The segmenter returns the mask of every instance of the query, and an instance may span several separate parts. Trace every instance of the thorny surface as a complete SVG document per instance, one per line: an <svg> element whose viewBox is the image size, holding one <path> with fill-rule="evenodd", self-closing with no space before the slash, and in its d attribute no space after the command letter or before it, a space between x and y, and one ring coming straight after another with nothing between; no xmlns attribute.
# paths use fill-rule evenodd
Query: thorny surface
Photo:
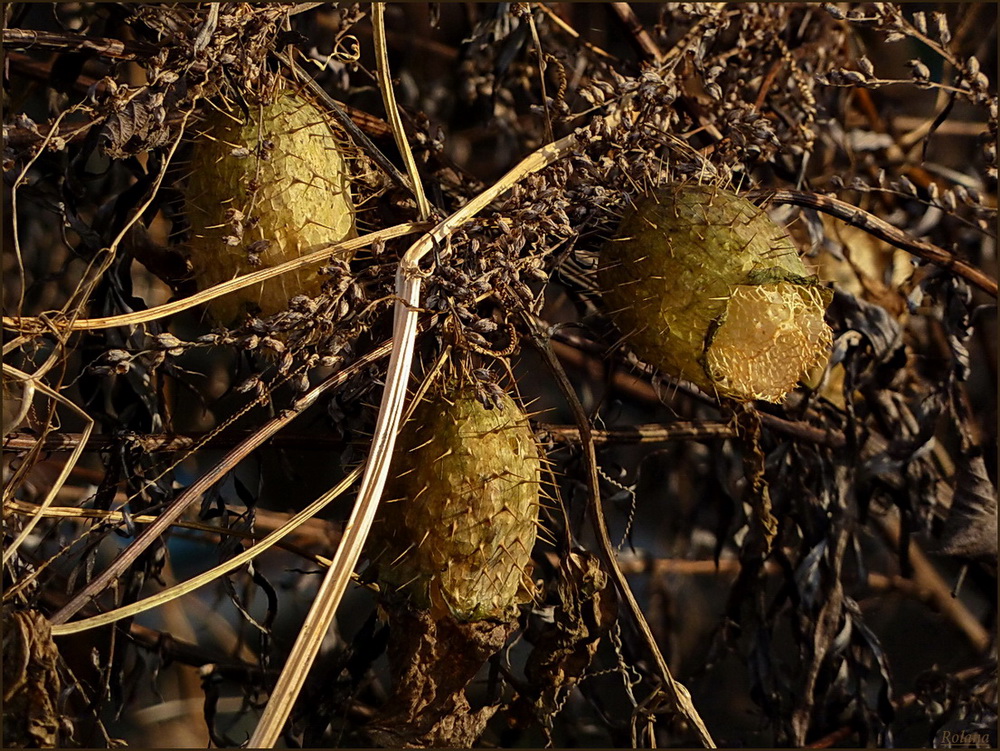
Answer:
<svg viewBox="0 0 1000 751"><path fill-rule="evenodd" d="M448 216L533 149L581 128L573 155L526 179L453 234L426 267L419 356L430 364L445 345L462 352L489 402L491 389L512 388L550 410L537 420L573 422L545 369L525 347L526 320L542 320L597 429L630 430L635 423L733 424L730 434L691 432L658 448L611 443L597 447L602 494L613 530L652 564L631 579L661 649L720 744L930 743L941 728L987 726L996 718L995 663L985 657L996 625L996 300L951 271L894 250L864 231L872 216L996 279L996 13L991 5L956 6L946 14L882 4L670 4L637 7L646 34L631 33L605 5L544 9L527 4L388 7L389 47L405 126L435 212ZM215 5L77 4L6 6L4 102L4 360L85 409L104 441L74 468L55 505L120 512L102 519L44 519L4 568L5 633L38 612L51 616L105 568L119 547L217 461L212 440L263 425L319 381L345 369L388 337L393 275L407 241L379 242L349 263L330 260L323 296L293 298L286 312L224 330L192 312L135 325L72 333L65 322L137 311L194 291L185 254L184 161L199 113L221 98L240 106L290 79L275 54L292 55L364 133L354 165L361 233L418 219L414 198L378 164L399 160L375 85L368 7ZM777 407L732 406L656 375L635 360L604 317L592 273L601 244L631 200L652 185L693 179L779 197L769 207L836 293L827 315L836 337L829 369ZM639 634L608 588L585 515L584 452L539 431L556 469L534 559L539 599L523 612L519 631L465 694L442 697L441 707L473 707L490 745L686 744L694 737L666 704ZM119 734L147 745L166 742L142 729L163 691L202 707L185 731L177 714L170 745L236 745L251 728L317 577L287 547L224 579L216 591L162 606L149 618L59 639L62 726L43 724L25 741L107 746ZM218 526L218 534L193 537L179 528L160 538L81 616L133 602L198 571L198 557L228 558L274 514L298 510L364 458L383 362L361 367L286 431L314 433L340 448L317 461L316 452L262 448L206 493L189 517ZM288 741L308 745L356 745L375 716L392 716L382 622L345 613L288 728ZM81 430L79 418L37 389L19 425L22 388L4 374L4 430L20 442L4 456L4 532L8 545L26 520L23 508L44 498L66 457L41 448L53 436ZM925 661L897 625L919 612L896 599L874 598L876 576L912 578L915 602L939 603L962 574L960 601L921 621L943 645ZM652 562L671 558L738 563L731 585L661 577ZM850 223L781 202L782 190L838 199L863 211ZM346 511L341 505L305 550L329 558ZM179 453L143 449L147 435L208 434ZM233 618L195 629L198 609L225 602ZM51 700L36 670L17 679L39 687L36 709ZM351 605L373 612L370 596L358 589ZM924 547L947 580L929 578Z"/></svg>

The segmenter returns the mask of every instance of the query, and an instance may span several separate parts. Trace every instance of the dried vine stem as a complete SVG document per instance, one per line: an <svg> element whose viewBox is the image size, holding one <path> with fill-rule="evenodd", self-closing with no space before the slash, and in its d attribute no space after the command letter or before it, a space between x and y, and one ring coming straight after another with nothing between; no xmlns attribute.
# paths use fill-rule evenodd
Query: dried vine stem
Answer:
<svg viewBox="0 0 1000 751"><path fill-rule="evenodd" d="M427 225L419 223L403 223L359 237L336 243L277 265L246 274L206 289L187 298L133 313L114 316L62 321L45 316L37 317L2 317L4 328L28 332L37 332L52 325L63 331L93 330L145 323L195 307L222 296L296 269L323 262L337 253L356 250L368 246L377 241L395 238L423 230Z"/></svg>
<svg viewBox="0 0 1000 751"><path fill-rule="evenodd" d="M765 427L793 438L834 449L843 449L847 444L846 437L841 431L819 428L802 421L789 420L761 411L760 418ZM553 349L560 361L577 368L589 370L593 376L604 381L606 362L596 354L599 350L590 347L588 342L567 338L561 333L555 333L551 342ZM646 380L621 369L614 369L610 376L610 382L616 389L658 405L662 398L661 393ZM715 407L719 406L716 399L681 381L672 381L670 386ZM640 364L631 367L649 376L658 373L652 366ZM555 338L562 337L562 342Z"/></svg>
<svg viewBox="0 0 1000 751"><path fill-rule="evenodd" d="M421 284L420 261L460 226L521 180L570 154L576 146L578 137L576 132L534 151L499 180L414 243L401 260L396 277L396 301L393 324L393 342L387 376L368 460L357 501L348 521L343 538L309 613L250 742L250 747L269 748L274 745L302 687L322 641L332 622L369 533L387 477L392 452L401 420L417 329Z"/></svg>
<svg viewBox="0 0 1000 751"><path fill-rule="evenodd" d="M253 435L254 431L240 430L221 433L211 432L187 434L137 434L128 436L128 442L147 452L184 452L195 448L204 449L232 448ZM54 433L40 439L30 435L12 434L3 441L3 450L11 452L21 452L29 450L39 445L40 450L52 453L72 451L81 443L85 444L83 451L111 451L122 445L123 438L107 435L98 435L85 438L79 433ZM274 436L268 444L275 447L327 451L344 446L343 439L303 434Z"/></svg>
<svg viewBox="0 0 1000 751"><path fill-rule="evenodd" d="M51 388L36 377L23 372L7 364L3 364L2 369L4 374L18 379L59 403L63 404L81 417L86 422L82 435L83 440L75 448L37 510L20 531L11 544L5 547L2 557L3 565L8 562L44 515L45 510L50 506L78 461L94 426L94 420L83 410L56 390ZM16 485L12 482L4 494L4 502L8 501L8 495L12 495ZM26 392L24 399L29 398Z"/></svg>
<svg viewBox="0 0 1000 751"><path fill-rule="evenodd" d="M680 440L706 440L735 437L737 433L732 423L727 421L707 421L679 421L660 424L640 424L628 428L603 430L591 429L590 436L595 445L604 444L638 444L666 442ZM579 427L574 425L560 425L538 424L538 431L556 440L568 443L578 443L583 440Z"/></svg>
<svg viewBox="0 0 1000 751"><path fill-rule="evenodd" d="M402 156L416 201L420 218L425 221L430 219L431 211L415 161L407 139L395 97L390 74L384 24L385 2L374 2L372 6L372 21L373 39L377 64L376 72L384 105L395 141Z"/></svg>
<svg viewBox="0 0 1000 751"><path fill-rule="evenodd" d="M749 200L767 200L777 203L790 204L822 211L861 229L875 237L954 273L994 297L998 297L998 282L980 270L956 258L954 254L935 245L918 240L874 215L848 203L829 196L794 190L754 190L747 193Z"/></svg>
<svg viewBox="0 0 1000 751"><path fill-rule="evenodd" d="M149 514L126 515L125 512L73 506L52 506L40 512L40 505L15 500L6 503L6 510L28 516L39 513L45 518L64 519L92 519L104 522L122 524L129 520L135 524L147 524L155 521L155 515ZM273 532L291 522L296 516L284 514L279 523L274 523L275 512L266 512L258 509L256 513L255 526L256 531L252 532L216 526L200 522L185 520L176 520L172 526L178 529L183 529L210 534L220 538L234 537L252 541L260 541L265 539L266 535L262 530ZM273 545L285 549L324 567L329 565L329 559L309 553L298 546L278 539ZM303 527L307 522L303 522L295 527Z"/></svg>
<svg viewBox="0 0 1000 751"><path fill-rule="evenodd" d="M391 342L385 342L347 368L332 376L297 400L291 407L267 423L253 435L227 454L223 459L176 498L108 567L50 619L54 626L65 623L86 604L115 582L147 547L181 516L184 511L234 466L310 406L326 391L341 384L354 372L378 360L390 350Z"/></svg>
<svg viewBox="0 0 1000 751"><path fill-rule="evenodd" d="M736 430L729 421L701 421L679 421L660 424L652 423L625 428L604 430L594 429L592 433L595 444L632 443L644 444L682 440L704 440L735 437ZM232 448L252 435L253 431L234 431L220 434L204 433L186 435L174 434L154 434L130 435L128 441L147 452L184 452L196 447L200 449ZM53 453L73 451L83 442L85 451L110 451L121 445L123 439L105 435L91 436L85 439L81 433L59 433L40 439L33 436L13 434L3 441L4 450L14 452L27 451L37 446L43 451ZM327 451L344 446L343 439L302 434L274 436L269 442L270 446L303 450ZM563 443L576 443L580 441L579 429L573 425L542 424L537 424L537 432Z"/></svg>
<svg viewBox="0 0 1000 751"><path fill-rule="evenodd" d="M628 2L613 2L609 4L612 10L626 28L640 53L658 63L662 62L664 57L663 52L645 29Z"/></svg>
<svg viewBox="0 0 1000 751"><path fill-rule="evenodd" d="M123 41L114 39L87 37L83 35L20 29L2 29L2 43L5 48L24 50L48 50L65 53L72 52L90 52L112 58L126 60L143 60L155 55L160 51L155 45L137 41Z"/></svg>
<svg viewBox="0 0 1000 751"><path fill-rule="evenodd" d="M357 480L362 470L357 467L335 486L295 515L280 527L247 549L218 565L187 580L134 603L81 620L52 626L52 636L66 635L108 625L124 618L131 617L172 601L218 579L228 573L249 562L307 521L341 495Z"/></svg>
<svg viewBox="0 0 1000 751"><path fill-rule="evenodd" d="M601 555L620 595L625 601L635 624L639 630L656 664L657 672L666 685L667 693L673 709L686 718L694 729L702 745L707 748L716 748L715 743L692 701L689 691L674 678L658 646L655 638L617 560L617 553L609 534L601 500L597 460L591 422L548 340L546 328L534 317L522 310L523 317L533 333L532 342L553 375L576 420L587 468L588 506Z"/></svg>

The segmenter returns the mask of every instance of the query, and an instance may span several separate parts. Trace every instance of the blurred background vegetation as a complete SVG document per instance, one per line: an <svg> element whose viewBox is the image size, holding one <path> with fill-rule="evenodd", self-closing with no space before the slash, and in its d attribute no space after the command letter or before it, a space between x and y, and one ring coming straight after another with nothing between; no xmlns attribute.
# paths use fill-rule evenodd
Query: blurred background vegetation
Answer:
<svg viewBox="0 0 1000 751"><path fill-rule="evenodd" d="M425 365L452 343L531 406L536 433L556 470L533 559L542 597L522 612L518 633L467 689L472 705L499 707L479 743L487 747L689 745L697 741L690 723L656 699L661 681L640 631L612 591L571 601L559 587L559 566L598 558L587 512L586 459L575 418L520 312L536 315L596 432L601 496L619 559L661 652L720 746L926 746L947 729L996 728L996 252L997 30L994 4L786 3L412 3L385 8L389 63L405 129L438 220L450 214L543 145L580 128L579 151L511 189L454 234L426 280L419 355ZM348 269L323 268L332 281L318 306L219 327L198 306L166 316L143 312L194 294L182 197L194 124L213 100L294 76L276 55L291 55L368 141L352 134L361 234L418 218L413 196L375 157L403 171L377 82L369 5L277 4L7 3L4 8L3 451L5 745L192 747L239 745L250 736L355 500L348 492L254 561L206 586L114 624L48 639L46 626L140 601L229 559L334 486L366 457L387 361L371 355L391 334L392 277L413 236L361 250ZM602 242L631 198L659 182L690 178L752 190L836 295L827 316L836 338L829 368L778 405L756 405L759 436L742 430L738 407L657 374L630 356L606 321L591 273ZM384 631L370 587L350 588L282 742L325 747L369 744L364 727L390 696ZM220 478L113 582L71 613L64 610L186 487L213 470ZM525 666L559 623L573 623L568 647L586 655L579 675L526 675ZM343 378L266 443L231 462L226 454L294 407L302 393L339 373ZM756 547L751 493L760 470L779 526L770 551ZM136 313L143 321L86 330L72 321ZM920 246L938 249L970 272L920 254ZM881 220L897 230L895 246L873 229ZM816 197L819 206L782 199L774 191Z"/></svg>

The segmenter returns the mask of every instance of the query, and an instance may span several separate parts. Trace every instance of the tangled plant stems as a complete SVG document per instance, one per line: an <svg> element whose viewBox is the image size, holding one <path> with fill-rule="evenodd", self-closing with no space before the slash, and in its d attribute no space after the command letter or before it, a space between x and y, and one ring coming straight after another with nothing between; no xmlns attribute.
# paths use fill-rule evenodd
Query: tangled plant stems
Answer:
<svg viewBox="0 0 1000 751"><path fill-rule="evenodd" d="M996 716L995 663L989 657L996 616L996 320L996 8L988 3L930 9L872 4L225 4L7 4L4 8L4 161L11 226L4 243L4 745L211 746L400 747L940 745L939 729L988 727Z"/></svg>

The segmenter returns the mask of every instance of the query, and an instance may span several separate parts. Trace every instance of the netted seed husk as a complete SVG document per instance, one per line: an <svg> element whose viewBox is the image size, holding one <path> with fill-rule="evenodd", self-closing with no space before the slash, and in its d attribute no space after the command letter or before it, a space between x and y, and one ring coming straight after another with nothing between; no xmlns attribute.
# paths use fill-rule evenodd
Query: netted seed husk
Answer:
<svg viewBox="0 0 1000 751"><path fill-rule="evenodd" d="M764 211L734 193L713 186L690 184L669 184L637 200L601 253L599 279L603 298L614 321L636 354L670 375L688 380L711 393L743 399L781 400L808 370L825 360L832 337L822 315L830 295L805 268L790 238ZM753 361L752 366L741 364L743 357ZM768 347L767 331L774 335Z"/></svg>

